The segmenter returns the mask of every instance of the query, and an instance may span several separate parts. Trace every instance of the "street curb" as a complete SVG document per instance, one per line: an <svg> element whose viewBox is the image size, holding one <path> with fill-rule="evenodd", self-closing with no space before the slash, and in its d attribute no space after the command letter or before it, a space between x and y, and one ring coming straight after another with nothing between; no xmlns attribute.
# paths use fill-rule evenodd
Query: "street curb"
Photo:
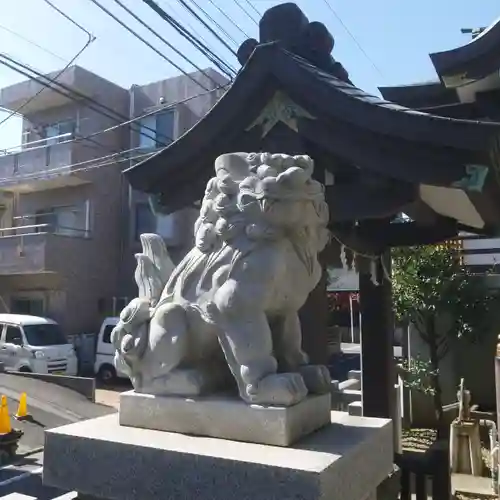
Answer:
<svg viewBox="0 0 500 500"><path fill-rule="evenodd" d="M0 467L0 472L5 469L8 468L12 468L12 466L16 466L19 462L28 457L35 454L40 452L43 451L44 447L40 446L41 447L34 448L30 450L23 453L16 453L14 460L5 464L1 466Z"/></svg>
<svg viewBox="0 0 500 500"><path fill-rule="evenodd" d="M44 450L44 446L39 446L41 447L34 448L30 450L23 453L16 453L16 462L17 460L18 459L22 459L27 457L33 454L38 453Z"/></svg>

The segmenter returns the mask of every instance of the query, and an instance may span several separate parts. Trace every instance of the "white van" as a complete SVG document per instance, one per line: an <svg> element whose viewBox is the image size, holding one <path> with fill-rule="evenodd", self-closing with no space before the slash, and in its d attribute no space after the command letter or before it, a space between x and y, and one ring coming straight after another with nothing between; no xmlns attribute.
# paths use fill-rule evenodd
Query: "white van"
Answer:
<svg viewBox="0 0 500 500"><path fill-rule="evenodd" d="M27 315L7 314L0 314L0 360L6 369L18 371L46 374L61 374L75 376L77 372L77 358L73 346L67 340L56 322L46 318Z"/></svg>
<svg viewBox="0 0 500 500"><path fill-rule="evenodd" d="M115 349L111 342L111 333L118 322L119 318L117 317L108 317L103 322L99 331L97 340L95 364L94 369L97 376L103 383L108 383L117 378L128 378L128 376L121 372L117 371L114 365L114 361Z"/></svg>

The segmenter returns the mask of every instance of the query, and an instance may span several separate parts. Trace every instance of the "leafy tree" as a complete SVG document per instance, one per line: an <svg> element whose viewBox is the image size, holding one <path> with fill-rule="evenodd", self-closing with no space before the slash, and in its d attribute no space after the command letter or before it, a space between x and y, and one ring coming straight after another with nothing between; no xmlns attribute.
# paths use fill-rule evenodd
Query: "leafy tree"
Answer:
<svg viewBox="0 0 500 500"><path fill-rule="evenodd" d="M478 341L482 332L488 329L493 309L497 301L497 294L488 287L484 276L471 274L469 267L465 266L453 246L444 244L436 246L402 247L393 250L393 290L395 313L399 322L412 322L429 349L430 365L428 371L421 362L408 365L404 371L407 375L407 380L412 380L413 386L421 385L428 379L430 390L426 392L432 395L439 430L444 430L444 420L442 400L442 392L439 377L439 363L449 351L452 340L465 337L471 341Z"/></svg>

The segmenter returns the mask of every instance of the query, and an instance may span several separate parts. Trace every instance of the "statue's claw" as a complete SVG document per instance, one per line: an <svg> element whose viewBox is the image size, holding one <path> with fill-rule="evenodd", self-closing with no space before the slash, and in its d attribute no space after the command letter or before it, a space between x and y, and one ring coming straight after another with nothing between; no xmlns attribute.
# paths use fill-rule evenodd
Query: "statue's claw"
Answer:
<svg viewBox="0 0 500 500"><path fill-rule="evenodd" d="M310 393L317 394L322 394L329 393L331 389L331 377L328 368L322 365L304 365L299 370L302 376L306 386Z"/></svg>
<svg viewBox="0 0 500 500"><path fill-rule="evenodd" d="M284 406L291 406L300 402L307 396L308 390L301 375L297 373L280 373L267 376L258 383L256 390L251 398L248 402L267 405Z"/></svg>

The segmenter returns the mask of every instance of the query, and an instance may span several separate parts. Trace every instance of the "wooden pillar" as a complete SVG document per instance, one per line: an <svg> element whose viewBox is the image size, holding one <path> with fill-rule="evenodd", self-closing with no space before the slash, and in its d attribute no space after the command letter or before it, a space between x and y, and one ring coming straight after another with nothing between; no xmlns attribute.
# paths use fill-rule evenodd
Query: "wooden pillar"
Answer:
<svg viewBox="0 0 500 500"><path fill-rule="evenodd" d="M326 365L328 360L328 338L327 334L328 318L327 279L326 267L324 267L322 278L316 287L310 294L306 302L299 313L302 330L302 345L304 350L309 356L311 363ZM320 255L320 262L323 260Z"/></svg>
<svg viewBox="0 0 500 500"><path fill-rule="evenodd" d="M383 256L384 260L384 268L379 260L377 264L377 281L381 284L377 285L372 282L372 276L368 273L368 269L363 269L359 276L361 323L361 355L362 377L363 415L370 417L393 418L395 406L395 368L393 343L394 333L394 325L392 307L392 284L386 272L390 273L390 252L386 252Z"/></svg>

